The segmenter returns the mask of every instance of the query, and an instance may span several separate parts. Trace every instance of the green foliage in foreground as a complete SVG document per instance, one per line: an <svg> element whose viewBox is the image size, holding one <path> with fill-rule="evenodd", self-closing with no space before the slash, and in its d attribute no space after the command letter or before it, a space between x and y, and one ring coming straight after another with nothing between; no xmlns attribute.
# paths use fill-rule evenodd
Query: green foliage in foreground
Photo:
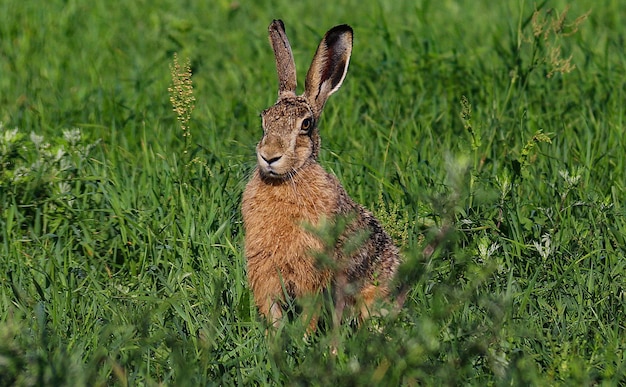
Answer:
<svg viewBox="0 0 626 387"><path fill-rule="evenodd" d="M624 206L626 159L626 35L624 6L613 0L543 3L446 1L343 2L318 6L319 2L192 2L10 1L0 3L0 368L0 385L283 385L437 385L618 384L626 382L626 211ZM342 89L330 99L321 123L323 141L322 164L337 175L354 198L376 212L401 245L406 262L398 278L407 293L403 309L366 321L358 330L349 324L334 329L329 315L315 334L305 335L305 322L294 320L269 333L253 307L247 285L239 201L254 162L254 145L260 134L259 112L274 101L277 85L272 54L266 38L267 24L278 16L285 21L302 78L321 35L334 24L351 23L356 33L350 71ZM196 107L183 133L169 100L170 67L175 53L191 62Z"/></svg>

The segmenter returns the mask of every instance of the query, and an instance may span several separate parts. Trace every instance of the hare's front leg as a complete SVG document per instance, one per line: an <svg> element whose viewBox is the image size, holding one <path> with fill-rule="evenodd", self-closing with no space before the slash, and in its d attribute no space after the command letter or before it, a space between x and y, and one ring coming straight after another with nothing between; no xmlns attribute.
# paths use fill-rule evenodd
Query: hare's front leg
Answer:
<svg viewBox="0 0 626 387"><path fill-rule="evenodd" d="M250 275L251 290L253 294L255 303L261 315L265 317L269 323L277 327L283 315L281 306L282 298L282 288L279 280L273 277L254 269L248 271L253 275Z"/></svg>
<svg viewBox="0 0 626 387"><path fill-rule="evenodd" d="M274 301L271 305L270 309L269 310L269 315L267 315L269 322L277 329L282 319L282 310L279 302L278 301Z"/></svg>
<svg viewBox="0 0 626 387"><path fill-rule="evenodd" d="M389 290L387 286L379 284L366 284L359 292L358 302L360 309L360 313L359 318L361 322L373 315L378 316L383 316L386 314L386 310L375 310L374 307L375 301L384 299L389 295Z"/></svg>

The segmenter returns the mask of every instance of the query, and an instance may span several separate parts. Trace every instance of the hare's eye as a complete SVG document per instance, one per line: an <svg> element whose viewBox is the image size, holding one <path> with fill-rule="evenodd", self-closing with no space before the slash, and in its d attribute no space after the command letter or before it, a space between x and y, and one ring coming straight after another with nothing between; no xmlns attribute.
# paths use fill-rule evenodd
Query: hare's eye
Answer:
<svg viewBox="0 0 626 387"><path fill-rule="evenodd" d="M310 118L305 118L302 122L301 126L301 130L303 133L308 135L312 129L313 127L313 123L312 118L308 117Z"/></svg>

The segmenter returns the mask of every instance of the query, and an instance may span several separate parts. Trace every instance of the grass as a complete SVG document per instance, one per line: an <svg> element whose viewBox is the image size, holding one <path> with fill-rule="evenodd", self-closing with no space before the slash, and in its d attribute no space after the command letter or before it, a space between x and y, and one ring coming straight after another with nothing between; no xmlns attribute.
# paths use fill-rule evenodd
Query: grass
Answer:
<svg viewBox="0 0 626 387"><path fill-rule="evenodd" d="M625 132L626 68L624 10L618 1L539 2L347 2L321 7L314 2L146 2L9 1L0 4L0 377L0 385L331 385L617 385L626 382L625 291L626 287ZM360 328L323 329L304 341L305 326L296 320L268 333L254 308L247 285L239 202L254 163L254 146L261 132L258 113L275 101L277 82L265 28L274 17L284 19L302 80L321 34L337 23L350 23L355 29L354 53L344 87L330 99L322 120L322 164L338 176L352 197L376 212L401 245L405 262L397 280L408 291L404 308L396 314L368 321ZM195 109L183 132L170 103L171 70L174 54L191 65ZM331 342L337 345L338 356L330 355Z"/></svg>

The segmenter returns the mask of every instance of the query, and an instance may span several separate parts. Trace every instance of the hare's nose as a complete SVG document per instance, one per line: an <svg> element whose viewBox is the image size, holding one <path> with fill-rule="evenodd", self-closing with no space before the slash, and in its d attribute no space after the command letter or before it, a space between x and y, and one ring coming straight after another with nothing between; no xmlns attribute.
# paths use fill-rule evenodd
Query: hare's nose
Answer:
<svg viewBox="0 0 626 387"><path fill-rule="evenodd" d="M266 158L266 157L262 155L263 160L269 165L271 165L276 162L282 158L282 155L281 155L274 157Z"/></svg>

